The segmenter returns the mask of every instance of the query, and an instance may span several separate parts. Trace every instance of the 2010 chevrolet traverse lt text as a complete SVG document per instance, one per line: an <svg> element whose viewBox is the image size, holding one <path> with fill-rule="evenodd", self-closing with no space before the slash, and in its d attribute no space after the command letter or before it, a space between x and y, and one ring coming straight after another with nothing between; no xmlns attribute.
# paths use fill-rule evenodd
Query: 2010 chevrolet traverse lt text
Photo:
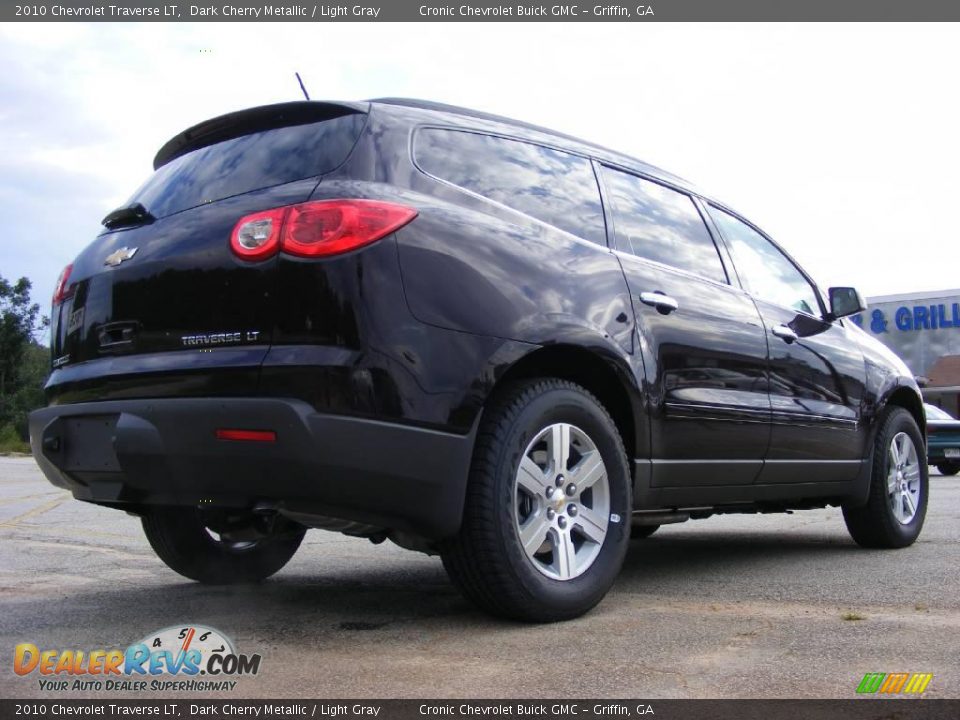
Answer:
<svg viewBox="0 0 960 720"><path fill-rule="evenodd" d="M171 139L155 156L155 172L124 206L104 218L105 230L63 271L54 297L49 405L30 416L34 457L50 481L82 500L138 514L155 553L176 572L202 582L253 581L276 573L295 553L307 528L332 530L439 554L453 581L476 605L503 616L540 621L574 618L599 602L615 580L631 538L649 535L661 524L718 514L840 506L853 539L867 547L909 546L921 531L927 504L924 416L917 384L902 362L844 318L864 308L853 288L821 289L786 253L748 220L674 176L615 152L538 127L460 108L398 98L366 102L299 102L249 109L204 122Z"/></svg>

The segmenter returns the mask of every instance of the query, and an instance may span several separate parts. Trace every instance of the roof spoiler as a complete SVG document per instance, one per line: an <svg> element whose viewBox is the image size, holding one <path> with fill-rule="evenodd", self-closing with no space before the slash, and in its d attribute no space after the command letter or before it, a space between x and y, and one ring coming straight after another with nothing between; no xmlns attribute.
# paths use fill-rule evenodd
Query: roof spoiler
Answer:
<svg viewBox="0 0 960 720"><path fill-rule="evenodd" d="M227 114L199 123L177 135L163 145L154 158L153 166L156 170L178 157L201 148L249 134L277 128L313 123L355 113L368 113L369 102L331 102L297 101L256 107Z"/></svg>

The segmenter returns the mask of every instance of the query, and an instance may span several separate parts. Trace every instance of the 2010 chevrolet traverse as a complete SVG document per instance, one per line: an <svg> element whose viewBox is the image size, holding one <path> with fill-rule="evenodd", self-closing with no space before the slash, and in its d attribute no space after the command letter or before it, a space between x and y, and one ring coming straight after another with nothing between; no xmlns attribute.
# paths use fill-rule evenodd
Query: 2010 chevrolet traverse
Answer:
<svg viewBox="0 0 960 720"><path fill-rule="evenodd" d="M276 573L295 553L307 528L323 528L440 554L453 581L474 603L498 615L540 621L572 618L594 606L613 585L631 537L648 536L661 524L723 513L840 506L851 534L861 546L894 548L910 545L921 531L927 504L923 409L917 385L902 362L843 318L864 308L853 288L821 289L781 248L743 217L678 178L629 157L541 128L469 110L418 101L385 99L368 102L298 102L250 109L203 122L170 140L155 156L155 172L124 206L105 217L105 230L63 271L54 298L49 406L30 416L35 457L50 481L86 501L139 514L150 545L173 570L201 582L252 581Z"/></svg>

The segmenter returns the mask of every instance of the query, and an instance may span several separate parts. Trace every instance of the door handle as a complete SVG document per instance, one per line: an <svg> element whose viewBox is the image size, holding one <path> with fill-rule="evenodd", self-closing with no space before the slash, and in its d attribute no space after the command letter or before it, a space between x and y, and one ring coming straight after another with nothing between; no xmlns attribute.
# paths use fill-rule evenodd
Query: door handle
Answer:
<svg viewBox="0 0 960 720"><path fill-rule="evenodd" d="M798 336L791 328L782 324L771 328L772 334L782 339L789 344L798 340Z"/></svg>
<svg viewBox="0 0 960 720"><path fill-rule="evenodd" d="M641 293L639 297L642 302L647 305L656 308L659 313L666 315L678 309L679 305L676 300L659 291Z"/></svg>

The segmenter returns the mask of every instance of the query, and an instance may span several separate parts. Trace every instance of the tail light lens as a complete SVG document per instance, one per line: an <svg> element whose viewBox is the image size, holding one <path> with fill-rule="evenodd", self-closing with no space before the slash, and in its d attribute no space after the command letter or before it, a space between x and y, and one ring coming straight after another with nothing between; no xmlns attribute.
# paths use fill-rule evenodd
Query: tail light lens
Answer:
<svg viewBox="0 0 960 720"><path fill-rule="evenodd" d="M52 300L54 306L58 305L73 295L73 288L70 284L70 277L73 267L72 263L66 266L59 275Z"/></svg>
<svg viewBox="0 0 960 720"><path fill-rule="evenodd" d="M243 259L254 261L261 260L271 256L277 252L280 242L280 236L287 208L278 208L246 216L240 220L234 228L231 239L231 246L234 252Z"/></svg>
<svg viewBox="0 0 960 720"><path fill-rule="evenodd" d="M370 200L352 199L314 201L270 210L246 216L240 219L234 228L231 238L231 246L235 254L246 260L255 261L265 259L280 251L299 257L315 258L341 254L370 244L397 230L415 218L418 214L415 209L394 203Z"/></svg>

